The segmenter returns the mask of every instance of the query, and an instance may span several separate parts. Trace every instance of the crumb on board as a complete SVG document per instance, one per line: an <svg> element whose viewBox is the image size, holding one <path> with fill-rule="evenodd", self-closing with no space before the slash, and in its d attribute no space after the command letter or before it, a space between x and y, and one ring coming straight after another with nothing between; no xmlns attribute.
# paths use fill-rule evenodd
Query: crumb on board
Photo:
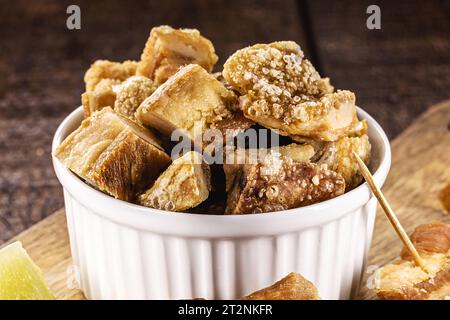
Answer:
<svg viewBox="0 0 450 320"><path fill-rule="evenodd" d="M447 185L442 189L439 195L440 200L446 212L450 214L450 180Z"/></svg>

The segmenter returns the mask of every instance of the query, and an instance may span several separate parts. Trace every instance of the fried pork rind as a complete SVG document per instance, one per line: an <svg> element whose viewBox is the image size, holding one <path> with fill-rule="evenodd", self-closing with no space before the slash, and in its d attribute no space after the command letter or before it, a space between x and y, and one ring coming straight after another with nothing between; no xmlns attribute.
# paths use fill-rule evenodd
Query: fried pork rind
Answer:
<svg viewBox="0 0 450 320"><path fill-rule="evenodd" d="M122 63L105 60L97 60L90 67L85 74L84 79L86 86L86 92L82 94L81 98L84 111L85 118L107 106L113 108L116 100L116 87L122 82L135 74L137 66L137 62L133 61L125 61Z"/></svg>
<svg viewBox="0 0 450 320"><path fill-rule="evenodd" d="M414 263L404 248L400 258L384 266L377 271L378 281L375 290L379 298L383 299L404 300L437 300L448 299L450 296L450 225L442 223L436 222L419 226L410 237L430 273L427 273Z"/></svg>
<svg viewBox="0 0 450 320"><path fill-rule="evenodd" d="M210 176L211 176L209 166L203 162L202 156L196 152L189 152L174 161L159 177L151 188L138 197L138 203L145 206L163 210L176 211L183 211L197 206L208 198L211 189Z"/></svg>
<svg viewBox="0 0 450 320"><path fill-rule="evenodd" d="M433 222L433 223L421 225L417 227L410 237L411 240L420 254L425 254L427 255L437 253L447 253L450 249L450 225L445 223L437 222ZM401 254L401 258L405 260L411 260L412 258L409 253L409 251L404 248Z"/></svg>
<svg viewBox="0 0 450 320"><path fill-rule="evenodd" d="M446 211L446 212L450 214L450 181L441 191L439 194L440 202L441 200L442 205Z"/></svg>
<svg viewBox="0 0 450 320"><path fill-rule="evenodd" d="M95 87L92 91L87 91L82 94L82 102L84 113L85 118L89 117L93 113L102 109L103 108L108 106L113 107L116 99L116 94L115 87L120 84L120 80L114 79L102 79Z"/></svg>
<svg viewBox="0 0 450 320"><path fill-rule="evenodd" d="M92 185L118 199L129 201L133 200L135 194L147 187L170 162L170 157L163 151L155 137L145 129L118 115L111 108L106 107L83 121L78 129L71 133L52 154L72 171Z"/></svg>
<svg viewBox="0 0 450 320"><path fill-rule="evenodd" d="M180 67L190 64L197 64L201 66L210 73L218 59L211 41L203 37L197 29L174 29L169 26L160 26L152 29L142 54L138 67L137 74L145 76L154 80L157 85L162 84L171 76L177 72Z"/></svg>
<svg viewBox="0 0 450 320"><path fill-rule="evenodd" d="M198 65L188 65L181 69L155 91L152 95L142 102L136 113L136 117L143 125L154 128L166 135L170 136L174 130L179 129L195 141L209 129L228 129L235 135L251 126L252 122L243 118L239 118L239 114L232 111L237 105L237 97L232 91L228 90L217 80L204 69Z"/></svg>
<svg viewBox="0 0 450 320"><path fill-rule="evenodd" d="M343 137L334 142L330 142L325 145L323 153L318 163L327 165L329 169L341 174L345 180L346 184L346 191L353 189L361 183L363 178L360 173L358 165L356 160L352 154L353 151L357 153L367 166L370 160L371 145L368 136L365 134L358 137Z"/></svg>
<svg viewBox="0 0 450 320"><path fill-rule="evenodd" d="M135 121L135 113L140 104L155 91L157 87L153 83L153 81L148 78L140 76L132 76L126 80L120 85L116 87L117 94L114 105L114 110L118 113Z"/></svg>
<svg viewBox="0 0 450 320"><path fill-rule="evenodd" d="M106 60L96 60L90 67L85 74L84 79L86 86L86 91L90 91L94 90L97 84L103 79L110 79L117 80L121 82L132 76L136 73L137 66L137 62L128 60L121 63L119 62L114 62Z"/></svg>
<svg viewBox="0 0 450 320"><path fill-rule="evenodd" d="M256 149L239 149L232 152L225 160L223 167L226 179L226 192L230 191L234 183L236 177L242 169L245 164L255 164L263 161L265 157L270 151L276 149L269 149L260 148ZM311 145L305 144L299 144L293 143L288 145L279 147L275 150L283 156L290 158L295 162L301 163L302 162L309 162L314 155L314 149Z"/></svg>
<svg viewBox="0 0 450 320"><path fill-rule="evenodd" d="M264 126L275 130L282 135L290 135L294 140L303 137L326 141L334 141L347 134L356 120L355 95L349 91L341 91L333 92L334 88L330 84L328 78L321 78L310 62L304 58L303 52L295 42L284 41L267 44L259 44L239 50L228 59L224 66L223 75L233 88L241 94L240 104L245 116Z"/></svg>
<svg viewBox="0 0 450 320"><path fill-rule="evenodd" d="M345 181L339 174L322 168L318 165L313 163L296 163L291 159L283 156L276 152L271 152L265 157L264 161L256 164L246 164L236 176L232 187L228 194L226 214L246 214L272 212L295 208L330 199L343 194L345 189Z"/></svg>
<svg viewBox="0 0 450 320"><path fill-rule="evenodd" d="M314 284L309 281L297 273L292 272L288 275L271 286L261 290L255 292L241 299L244 300L320 300L317 289Z"/></svg>

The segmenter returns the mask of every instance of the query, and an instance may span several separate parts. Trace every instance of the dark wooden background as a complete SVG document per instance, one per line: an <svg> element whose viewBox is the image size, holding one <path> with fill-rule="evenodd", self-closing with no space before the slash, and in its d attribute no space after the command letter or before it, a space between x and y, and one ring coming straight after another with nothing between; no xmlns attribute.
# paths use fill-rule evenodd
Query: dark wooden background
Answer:
<svg viewBox="0 0 450 320"><path fill-rule="evenodd" d="M450 98L450 0L405 1L322 1L229 0L223 1L74 1L48 0L28 1L22 0L2 1L0 13L0 243L45 217L63 205L62 191L51 166L50 147L52 136L57 126L66 115L80 104L80 95L83 90L83 74L93 60L101 58L115 60L138 59L151 27L165 23L178 27L195 27L212 40L220 57L218 68L235 49L259 42L268 42L276 40L295 40L301 45L323 75L330 76L335 87L353 90L357 95L357 102L378 120L392 139L399 134L421 113L434 103ZM69 4L79 4L82 14L82 30L70 31L66 28L66 9ZM382 30L371 31L366 28L366 7L371 4L380 5L382 15Z"/></svg>

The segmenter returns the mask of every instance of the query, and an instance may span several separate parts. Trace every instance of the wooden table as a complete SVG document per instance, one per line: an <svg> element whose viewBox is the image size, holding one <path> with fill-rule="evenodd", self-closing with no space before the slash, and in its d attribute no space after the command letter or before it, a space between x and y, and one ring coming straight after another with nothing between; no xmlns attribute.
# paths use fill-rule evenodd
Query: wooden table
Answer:
<svg viewBox="0 0 450 320"><path fill-rule="evenodd" d="M335 87L356 91L358 103L378 120L392 139L396 136L430 105L450 97L450 1L431 0L427 1L376 1L382 11L382 29L371 31L366 28L366 7L373 2L360 0L338 1L315 0L311 1L241 0L211 1L202 0L188 1L63 1L41 0L37 1L15 0L0 9L0 152L0 244L63 206L62 191L51 166L50 147L52 136L59 122L80 103L80 95L83 90L82 76L91 62L100 58L115 60L138 59L151 27L162 24L198 28L212 40L220 57L218 68L235 49L258 42L291 39L300 43L322 74L330 76ZM82 10L82 30L69 31L66 27L66 7L76 2Z"/></svg>

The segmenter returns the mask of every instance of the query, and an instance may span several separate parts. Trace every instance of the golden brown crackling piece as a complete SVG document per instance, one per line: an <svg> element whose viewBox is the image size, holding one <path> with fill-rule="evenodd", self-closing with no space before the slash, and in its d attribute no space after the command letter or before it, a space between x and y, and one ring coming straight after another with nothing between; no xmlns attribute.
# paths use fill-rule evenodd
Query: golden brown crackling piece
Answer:
<svg viewBox="0 0 450 320"><path fill-rule="evenodd" d="M228 90L217 80L199 65L192 64L182 68L159 88L149 97L142 102L136 113L136 117L143 125L154 128L168 136L175 130L179 129L193 140L197 140L209 129L232 129L232 124L235 134L251 126L251 122L237 118L238 114L232 111L237 103L237 97L232 91Z"/></svg>
<svg viewBox="0 0 450 320"><path fill-rule="evenodd" d="M241 299L245 300L320 300L317 289L312 283L302 276L300 274L292 272L271 286L255 292Z"/></svg>
<svg viewBox="0 0 450 320"><path fill-rule="evenodd" d="M327 200L343 194L345 189L345 181L339 174L325 169L314 163L296 163L291 159L274 152L270 152L263 161L256 164L245 164L234 180L234 184L228 194L226 214L246 214L270 212L291 209Z"/></svg>
<svg viewBox="0 0 450 320"><path fill-rule="evenodd" d="M115 79L110 79L106 78L101 80L97 84L93 90L84 92L81 97L84 111L84 117L86 118L96 111L98 111L107 106L113 107L116 99L116 93L115 89L122 81Z"/></svg>
<svg viewBox="0 0 450 320"><path fill-rule="evenodd" d="M136 192L141 191L152 182L155 177L170 163L170 158L162 149L157 140L150 132L127 119L117 114L110 108L106 107L81 122L80 127L70 134L53 153L62 163L79 176L100 190L122 200L130 201Z"/></svg>
<svg viewBox="0 0 450 320"><path fill-rule="evenodd" d="M332 141L336 140L340 137L346 135L356 118L355 95L349 91L341 91L333 92L334 88L330 84L328 78L322 78L306 58L298 45L290 40L268 44L259 44L239 50L230 57L224 65L223 76L241 95L240 104L245 116L268 128L274 129L282 135L310 137L317 140Z"/></svg>
<svg viewBox="0 0 450 320"><path fill-rule="evenodd" d="M53 153L57 158L78 175L85 178L99 156L125 128L125 125L109 107L95 113L90 117L83 120L79 128L66 137Z"/></svg>
<svg viewBox="0 0 450 320"><path fill-rule="evenodd" d="M138 197L138 203L144 206L164 210L180 212L197 206L208 198L211 189L210 174L210 168L203 160L202 155L192 150L174 161L159 177L151 188Z"/></svg>
<svg viewBox="0 0 450 320"><path fill-rule="evenodd" d="M170 163L170 159L166 153L149 142L137 135L134 130L127 128L119 134L103 153L101 154L92 170L88 175L88 179L93 182L97 188L108 193L116 198L127 201L132 201L136 193L145 189L158 175Z"/></svg>
<svg viewBox="0 0 450 320"><path fill-rule="evenodd" d="M96 60L90 67L85 74L84 79L86 86L86 91L90 91L94 90L97 84L103 79L111 79L121 81L123 81L130 77L136 73L137 66L137 62L128 60L123 62L115 62L107 60Z"/></svg>
<svg viewBox="0 0 450 320"><path fill-rule="evenodd" d="M411 235L410 238L413 243L420 254L447 253L450 249L450 225L440 222L433 222L433 223L421 225L417 227ZM401 254L401 258L405 260L412 260L411 256L406 248L404 248Z"/></svg>
<svg viewBox="0 0 450 320"><path fill-rule="evenodd" d="M116 87L117 95L114 104L114 110L118 113L135 121L135 113L140 104L149 96L156 90L156 86L154 85L153 81L146 77L140 76L132 76Z"/></svg>
<svg viewBox="0 0 450 320"><path fill-rule="evenodd" d="M328 158L325 153L330 151L329 145L332 145L332 142L325 141L315 140L311 138L300 136L291 136L292 140L304 144L309 144L314 148L315 152L314 156L309 160L312 162L319 162L322 157ZM347 137L360 137L368 134L368 128L367 121L364 119L360 121L355 119L354 123L348 132Z"/></svg>
<svg viewBox="0 0 450 320"><path fill-rule="evenodd" d="M363 161L368 165L370 161L371 145L368 136L365 134L361 136L349 137L343 137L333 142L326 143L321 157L318 162L320 164L326 164L330 170L332 170L340 174L344 177L346 184L346 191L353 189L361 183L363 179L360 173L356 159L352 155L352 151L356 152Z"/></svg>
<svg viewBox="0 0 450 320"><path fill-rule="evenodd" d="M383 299L406 300L423 300L430 299L435 300L448 299L450 296L450 225L438 222L418 226L410 237L430 273L426 273L418 266L414 262L406 251L406 249L403 250L400 258L384 266L377 271L378 281L375 290L379 298Z"/></svg>
<svg viewBox="0 0 450 320"><path fill-rule="evenodd" d="M445 210L450 214L450 181L441 191L439 194L439 197L442 204Z"/></svg>
<svg viewBox="0 0 450 320"><path fill-rule="evenodd" d="M228 154L224 162L223 168L226 180L226 192L230 191L238 174L245 164L254 164L264 160L264 158L271 150L275 150L283 156L290 158L295 162L309 162L314 155L314 149L311 145L291 143L291 144L274 149L275 148L268 149L264 148L252 149L238 149Z"/></svg>
<svg viewBox="0 0 450 320"><path fill-rule="evenodd" d="M211 41L202 36L198 30L194 29L175 29L169 26L159 26L152 29L142 54L137 71L137 74L145 76L154 80L157 85L162 84L171 76L177 72L180 67L189 64L197 64L201 66L210 73L218 59Z"/></svg>

